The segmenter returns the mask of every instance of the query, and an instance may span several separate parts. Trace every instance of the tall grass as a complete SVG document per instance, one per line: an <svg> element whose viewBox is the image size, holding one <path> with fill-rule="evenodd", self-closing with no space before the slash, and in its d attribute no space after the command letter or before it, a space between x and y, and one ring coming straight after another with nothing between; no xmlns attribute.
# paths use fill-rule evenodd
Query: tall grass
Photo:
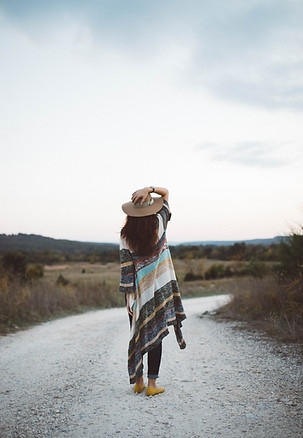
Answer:
<svg viewBox="0 0 303 438"><path fill-rule="evenodd" d="M291 282L280 282L276 276L269 276L262 278L246 278L240 279L233 285L232 296L232 300L219 311L219 315L243 321L247 321L249 324L262 329L269 334L278 336L281 340L290 341L303 342L303 281L298 279Z"/></svg>
<svg viewBox="0 0 303 438"><path fill-rule="evenodd" d="M104 308L124 306L124 295L118 291L120 276L120 263L94 264L83 263L68 263L64 265L50 266L45 266L43 278L25 283L15 280L8 280L4 275L0 280L0 332L5 333L9 331L53 318L81 312L94 308ZM227 280L192 282L184 282L184 278L187 268L186 263L182 261L176 261L176 271L183 297L190 297L224 293L226 289L225 284Z"/></svg>
<svg viewBox="0 0 303 438"><path fill-rule="evenodd" d="M124 295L118 291L120 271L119 263L96 264L82 263L71 263L66 265L45 267L44 278L25 283L14 281L9 281L4 277L0 278L0 332L7 332L13 330L17 327L21 327L53 318L81 312L94 308L106 308L120 306L124 306ZM245 320L263 327L268 333L277 334L284 339L293 340L302 340L303 324L303 287L302 280L297 279L283 283L273 276L266 276L262 278L235 277L212 280L184 281L189 268L186 260L175 260L174 263L182 297L190 297L229 293L233 295L232 301L221 311L221 315L241 320ZM194 273L199 273L210 268L213 262L204 259L196 262L197 266L190 266ZM233 270L239 268L237 264L229 262L225 265Z"/></svg>
<svg viewBox="0 0 303 438"><path fill-rule="evenodd" d="M39 322L55 317L84 311L93 308L105 308L125 305L123 295L115 290L105 282L92 284L88 284L69 283L65 286L53 283L43 279L36 281L31 284L23 285L18 282L13 282L9 283L3 278L0 282L0 331L5 333L15 328Z"/></svg>

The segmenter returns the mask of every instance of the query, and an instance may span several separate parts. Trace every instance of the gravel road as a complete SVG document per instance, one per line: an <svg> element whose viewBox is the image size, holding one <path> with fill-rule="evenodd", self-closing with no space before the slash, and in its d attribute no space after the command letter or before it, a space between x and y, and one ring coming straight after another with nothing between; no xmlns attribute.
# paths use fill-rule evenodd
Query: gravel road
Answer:
<svg viewBox="0 0 303 438"><path fill-rule="evenodd" d="M302 384L302 363L295 355L296 346L277 346L251 333L234 329L235 323L218 322L209 317L198 318L202 312L216 308L229 297L223 296L183 300L188 319L184 321L183 334L188 346L184 351L179 349L173 331L163 340L163 358L160 371L159 384L166 387L165 393L149 398L144 393L134 394L128 382L127 369L128 320L125 309L113 309L91 312L46 323L28 330L0 338L0 368L1 372L0 393L0 437L48 438L152 437L174 438L217 437L238 437L269 438L303 437Z"/></svg>

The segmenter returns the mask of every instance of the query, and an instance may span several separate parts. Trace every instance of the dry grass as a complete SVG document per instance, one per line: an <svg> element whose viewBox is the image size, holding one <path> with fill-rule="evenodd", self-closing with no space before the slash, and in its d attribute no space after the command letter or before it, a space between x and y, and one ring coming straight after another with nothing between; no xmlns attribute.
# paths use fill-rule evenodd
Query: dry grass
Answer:
<svg viewBox="0 0 303 438"><path fill-rule="evenodd" d="M118 263L97 264L83 263L72 263L68 264L62 265L45 266L44 277L47 280L54 283L60 274L64 276L69 281L73 283L86 283L93 284L106 282L106 284L116 289L119 285L120 267Z"/></svg>
<svg viewBox="0 0 303 438"><path fill-rule="evenodd" d="M182 283L187 272L191 271L195 274L205 274L209 267L215 264L223 264L221 265L237 268L244 264L240 262L228 261L213 260L203 259L175 259L174 262L176 273L179 282Z"/></svg>
<svg viewBox="0 0 303 438"><path fill-rule="evenodd" d="M60 274L73 284L77 284L84 288L88 285L101 284L105 284L110 287L112 294L118 290L120 277L120 267L119 263L96 264L82 263L72 263L70 264L45 267L44 279L54 283ZM231 279L225 279L213 281L205 281L184 282L185 275L188 270L188 263L183 260L175 260L174 264L182 296L190 297L207 295L219 293L226 293L226 285L230 288ZM213 264L213 261L195 260L196 268L202 265L206 268Z"/></svg>
<svg viewBox="0 0 303 438"><path fill-rule="evenodd" d="M103 308L124 306L124 296L118 291L119 277L119 265L110 263L106 265L72 264L46 267L44 278L30 284L22 285L18 282L9 283L4 279L0 280L0 332L5 333L15 329L56 317L85 311L94 308ZM66 285L58 284L57 280L59 275L63 276L66 281Z"/></svg>
<svg viewBox="0 0 303 438"><path fill-rule="evenodd" d="M95 264L78 262L45 267L43 279L23 286L17 283L7 284L4 279L0 280L0 331L8 331L16 327L25 325L68 314L80 312L93 308L103 308L119 306L124 306L124 295L119 292L120 268L119 263ZM294 339L300 338L298 317L291 306L294 291L290 290L286 293L284 289L279 288L271 276L261 279L236 278L236 277L214 280L205 280L184 282L185 273L191 269L197 273L207 270L211 264L221 262L210 260L173 260L180 288L181 294L184 298L230 293L234 296L231 304L224 309L225 317L251 321L263 321L268 332L275 333L285 332ZM56 283L60 275L64 278L65 285Z"/></svg>
<svg viewBox="0 0 303 438"><path fill-rule="evenodd" d="M0 332L6 332L35 323L69 314L81 312L93 308L103 308L124 306L124 295L119 292L120 268L119 263L96 264L82 263L69 263L44 267L44 278L23 286L16 282L8 284L5 279L0 280ZM212 295L226 292L226 286L227 280L188 282L183 281L187 266L186 262L177 260L175 263L182 296L189 297ZM60 274L66 284L58 284L57 280Z"/></svg>
<svg viewBox="0 0 303 438"><path fill-rule="evenodd" d="M205 280L193 281L185 282L179 281L180 290L182 297L190 298L197 297L208 296L213 295L228 294L237 280L230 278L232 279Z"/></svg>
<svg viewBox="0 0 303 438"><path fill-rule="evenodd" d="M221 317L237 320L246 321L249 327L258 329L283 341L303 342L303 312L302 285L296 282L284 284L278 282L276 278L271 275L262 279L250 278L243 278L234 283L232 293L233 297L231 302L219 310L218 315Z"/></svg>

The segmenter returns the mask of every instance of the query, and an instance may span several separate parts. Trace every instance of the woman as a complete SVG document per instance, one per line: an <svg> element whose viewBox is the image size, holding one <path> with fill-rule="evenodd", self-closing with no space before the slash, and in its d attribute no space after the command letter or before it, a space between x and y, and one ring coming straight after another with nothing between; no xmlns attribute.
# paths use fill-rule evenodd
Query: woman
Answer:
<svg viewBox="0 0 303 438"><path fill-rule="evenodd" d="M186 346L181 331L181 321L186 318L183 308L170 253L166 238L166 228L171 216L168 203L168 189L150 186L136 191L132 196L132 201L121 205L127 216L125 224L121 231L120 248L121 272L120 291L125 293L127 311L130 317L131 331L128 354L128 371L131 384L135 383L134 392L142 392L145 388L143 377L143 355L148 352L148 382L147 395L153 395L164 392L164 388L158 386L156 382L160 366L162 350L162 340L168 333L168 326L173 324L178 343L182 350ZM151 197L150 193L157 193L161 197Z"/></svg>

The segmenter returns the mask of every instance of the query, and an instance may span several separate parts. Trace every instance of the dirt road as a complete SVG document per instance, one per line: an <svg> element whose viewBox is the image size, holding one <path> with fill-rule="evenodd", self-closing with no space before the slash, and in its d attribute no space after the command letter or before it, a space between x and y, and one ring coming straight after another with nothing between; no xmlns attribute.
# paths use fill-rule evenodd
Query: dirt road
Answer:
<svg viewBox="0 0 303 438"><path fill-rule="evenodd" d="M206 310L211 310L226 300L227 296L183 300L188 319L184 322L183 333L188 347L184 350L179 350L173 331L163 342L163 357L160 373L159 384L165 386L166 392L151 398L143 394L134 394L128 382L127 367L128 320L124 309L114 309L91 312L50 322L19 333L0 338L0 368L1 372L0 395L0 437L45 438L153 437L173 438L220 437L286 438L303 436L302 387L302 363L289 354L296 346L276 347L270 343L244 331L234 330L232 323L219 323L208 317L197 317Z"/></svg>

